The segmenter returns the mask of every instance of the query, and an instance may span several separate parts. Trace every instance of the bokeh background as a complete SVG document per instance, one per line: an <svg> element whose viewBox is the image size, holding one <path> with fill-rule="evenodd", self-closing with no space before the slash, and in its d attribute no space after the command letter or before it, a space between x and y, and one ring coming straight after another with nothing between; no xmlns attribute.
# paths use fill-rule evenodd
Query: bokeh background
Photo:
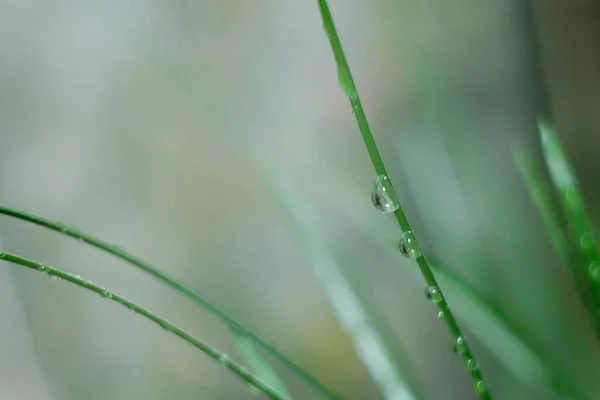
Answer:
<svg viewBox="0 0 600 400"><path fill-rule="evenodd" d="M339 89L334 62L315 1L270 0L84 1L0 0L0 202L68 223L124 248L188 282L276 344L286 354L348 399L384 399L343 325L343 301L331 297L331 277L348 284L404 378L420 399L476 399L461 358L451 352L451 340L433 305L423 296L424 284L415 264L395 250L400 233L391 216L377 213L369 202L375 176L346 98ZM379 147L425 254L488 299L511 319L545 364L557 365L591 399L600 398L600 349L570 276L555 254L539 214L514 163L512 149L519 145L541 160L535 118L552 115L577 174L591 216L600 216L598 180L600 77L600 5L597 1L515 0L496 2L453 1L331 0L331 8ZM127 309L61 281L3 263L0 270L0 400L159 399L250 399L258 396L214 361ZM1 248L78 274L139 302L242 362L227 327L192 302L135 269L78 242L4 216L0 221ZM568 399L532 378L544 373L522 359L522 351L504 331L488 321L461 288L441 286L464 327L495 399ZM267 357L297 399L319 399L319 395L277 362ZM322 274L324 261L336 273Z"/></svg>

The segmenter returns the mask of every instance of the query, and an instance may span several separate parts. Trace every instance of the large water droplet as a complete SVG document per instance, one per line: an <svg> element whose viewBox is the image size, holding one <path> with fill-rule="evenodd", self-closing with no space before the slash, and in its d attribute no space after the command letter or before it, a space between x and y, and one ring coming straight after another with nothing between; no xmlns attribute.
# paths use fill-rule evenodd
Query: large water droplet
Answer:
<svg viewBox="0 0 600 400"><path fill-rule="evenodd" d="M426 288L426 297L430 300L435 303L440 303L443 299L442 295L439 289L435 286L432 285Z"/></svg>
<svg viewBox="0 0 600 400"><path fill-rule="evenodd" d="M397 210L399 206L398 200L391 185L389 178L385 175L379 175L377 178L372 190L371 198L374 206L377 210L383 213L391 213Z"/></svg>
<svg viewBox="0 0 600 400"><path fill-rule="evenodd" d="M438 319L443 320L445 316L445 315L444 311L439 311L437 315Z"/></svg>
<svg viewBox="0 0 600 400"><path fill-rule="evenodd" d="M600 261L597 260L592 262L589 265L589 271L590 275L596 282L600 282Z"/></svg>
<svg viewBox="0 0 600 400"><path fill-rule="evenodd" d="M112 296L110 292L105 289L103 289L101 293L101 296L105 298L111 298Z"/></svg>
<svg viewBox="0 0 600 400"><path fill-rule="evenodd" d="M456 340L453 349L454 352L461 353L465 352L467 347L466 346L466 341L463 335L461 335L456 338Z"/></svg>
<svg viewBox="0 0 600 400"><path fill-rule="evenodd" d="M400 240L399 245L400 252L406 257L411 259L415 259L420 257L422 253L419 248L418 243L415 236L412 231L406 231Z"/></svg>
<svg viewBox="0 0 600 400"><path fill-rule="evenodd" d="M475 392L481 395L482 394L484 394L487 390L485 383L483 380L479 380L479 381L475 383L474 388Z"/></svg>

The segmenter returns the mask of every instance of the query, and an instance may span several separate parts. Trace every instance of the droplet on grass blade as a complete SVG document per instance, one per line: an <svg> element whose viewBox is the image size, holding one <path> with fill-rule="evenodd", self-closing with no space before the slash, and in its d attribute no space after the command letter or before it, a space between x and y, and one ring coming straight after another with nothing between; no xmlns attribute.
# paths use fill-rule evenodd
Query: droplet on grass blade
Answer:
<svg viewBox="0 0 600 400"><path fill-rule="evenodd" d="M224 365L227 365L225 364L229 363L229 358L227 353L221 353L220 357L219 358L219 362Z"/></svg>
<svg viewBox="0 0 600 400"><path fill-rule="evenodd" d="M399 208L399 202L388 178L386 175L379 175L377 178L372 190L371 199L374 206L377 210L383 213L391 213L395 211Z"/></svg>
<svg viewBox="0 0 600 400"><path fill-rule="evenodd" d="M443 299L443 298L439 289L435 286L432 285L426 288L426 297L430 300L435 303L440 303Z"/></svg>
<svg viewBox="0 0 600 400"><path fill-rule="evenodd" d="M597 260L592 262L589 265L589 271L590 275L596 282L600 282L600 261Z"/></svg>
<svg viewBox="0 0 600 400"><path fill-rule="evenodd" d="M480 395L485 393L487 390L485 383L483 380L479 380L479 381L475 383L474 388L475 392Z"/></svg>
<svg viewBox="0 0 600 400"><path fill-rule="evenodd" d="M466 342L463 335L461 335L456 338L456 339L453 350L458 353L462 353L466 351Z"/></svg>
<svg viewBox="0 0 600 400"><path fill-rule="evenodd" d="M467 369L470 371L474 371L478 369L478 365L476 361L473 359L469 359L467 362Z"/></svg>
<svg viewBox="0 0 600 400"><path fill-rule="evenodd" d="M399 243L399 249L402 254L406 257L410 259L416 259L420 257L422 253L419 248L418 243L415 236L412 231L406 231L403 235Z"/></svg>
<svg viewBox="0 0 600 400"><path fill-rule="evenodd" d="M437 315L437 318L441 320L443 320L445 316L445 315L444 311L439 311Z"/></svg>

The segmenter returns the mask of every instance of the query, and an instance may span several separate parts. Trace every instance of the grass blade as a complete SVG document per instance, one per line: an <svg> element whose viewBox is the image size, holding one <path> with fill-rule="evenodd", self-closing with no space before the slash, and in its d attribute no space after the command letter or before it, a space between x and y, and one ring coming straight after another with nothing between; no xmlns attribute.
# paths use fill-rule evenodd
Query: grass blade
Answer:
<svg viewBox="0 0 600 400"><path fill-rule="evenodd" d="M590 399L587 395L579 390L576 385L569 377L568 371L564 371L560 365L549 365L547 359L531 345L510 318L481 293L472 288L467 282L452 272L452 268L442 267L437 263L431 262L431 266L439 280L445 287L456 306L456 312L467 329L476 337L483 339L482 343L501 365L515 377L524 383L530 390L541 398L550 398L548 388L552 388L555 392L572 399L583 400ZM382 254L387 256L391 264L397 259L398 255L397 249L385 242L378 241L373 239L369 222L366 218L347 212L346 217L364 235L365 239L374 244ZM508 355L519 354L519 362ZM415 275L414 269L408 269L406 273Z"/></svg>
<svg viewBox="0 0 600 400"><path fill-rule="evenodd" d="M578 187L577 181L558 137L553 127L546 121L539 119L538 125L544 158L553 184L559 195L568 222L568 231L573 247L580 254L583 261L582 271L590 291L592 304L596 313L594 320L598 319L600 315L600 264L597 243L592 233L590 220L586 212L582 197ZM576 270L576 274L582 274Z"/></svg>
<svg viewBox="0 0 600 400"><path fill-rule="evenodd" d="M240 353L244 358L250 369L252 371L270 385L279 394L281 398L292 399L292 398L283 382L275 371L266 360L262 357L253 340L242 333L233 330L233 339Z"/></svg>
<svg viewBox="0 0 600 400"><path fill-rule="evenodd" d="M282 396L273 389L263 380L250 372L244 367L228 358L227 355L206 344L199 339L165 319L164 319L145 308L121 296L91 282L60 270L10 253L0 253L0 259L18 265L35 270L66 281L98 294L106 299L114 301L122 305L140 315L156 323L164 330L173 334L197 348L214 360L263 393L269 398L279 400L287 400L287 398Z"/></svg>
<svg viewBox="0 0 600 400"><path fill-rule="evenodd" d="M118 246L112 245L98 238L80 231L73 227L41 217L25 211L20 211L0 204L0 214L12 217L41 226L88 244L112 255L140 269L193 300L203 308L215 316L232 329L242 333L253 340L258 345L264 349L281 362L288 368L320 392L327 398L333 400L340 398L322 384L315 378L278 350L275 346L251 329L222 309L196 289L183 282L170 276L157 267L127 252Z"/></svg>
<svg viewBox="0 0 600 400"><path fill-rule="evenodd" d="M289 227L298 239L298 243L304 245L304 252L312 268L331 304L339 322L347 333L359 358L363 363L385 398L389 400L412 400L417 398L394 361L379 333L371 322L360 300L344 276L342 268L326 248L325 240L318 226L318 217L309 207L309 202L288 183L293 181L284 175L283 168L262 171L269 185L270 191L287 221Z"/></svg>
<svg viewBox="0 0 600 400"><path fill-rule="evenodd" d="M389 177L373 136L356 87L346 58L328 5L326 0L317 0L322 18L325 31L328 37L336 62L342 90L348 97L366 148L376 172L378 176ZM419 256L417 260L419 268L428 287L436 289L439 294L439 302L436 298L437 304L445 316L444 320L451 334L457 342L460 341L462 350L460 352L464 359L466 365L477 362L448 304L441 291L428 262L424 256ZM475 391L479 394L482 399L492 399L491 395L485 384L480 368L472 370L468 370L474 382ZM402 233L412 232L411 226L403 210L401 204L394 213ZM389 185L389 192L393 194L393 187L390 180Z"/></svg>

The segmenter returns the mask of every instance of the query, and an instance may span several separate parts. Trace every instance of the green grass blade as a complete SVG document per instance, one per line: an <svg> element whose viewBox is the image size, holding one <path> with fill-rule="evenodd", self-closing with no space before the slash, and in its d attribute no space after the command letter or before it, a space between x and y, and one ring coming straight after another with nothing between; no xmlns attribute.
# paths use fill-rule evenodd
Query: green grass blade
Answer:
<svg viewBox="0 0 600 400"><path fill-rule="evenodd" d="M238 350L245 360L250 370L259 376L273 388L279 394L281 398L292 399L292 397L281 379L276 372L265 359L261 355L253 340L244 334L234 330L232 332L234 341Z"/></svg>
<svg viewBox="0 0 600 400"><path fill-rule="evenodd" d="M349 99L353 111L366 148L378 177L381 175L389 177L373 136L360 99L331 14L326 0L317 0L322 18L325 31L329 39L336 62L340 79L343 91ZM444 320L452 336L457 340L463 337L464 351L460 352L466 363L477 362L468 344L464 339L464 335L446 301L437 282L426 258L422 256L417 258L417 262L424 279L429 287L438 288L441 299L437 304L445 316ZM492 399L491 395L485 384L480 368L468 371L473 379L476 392L484 399ZM400 204L394 214L402 232L412 231L410 224ZM393 193L393 188L390 180L390 192Z"/></svg>
<svg viewBox="0 0 600 400"><path fill-rule="evenodd" d="M532 344L526 341L525 337L511 319L482 294L473 288L464 280L452 272L452 268L442 267L437 263L431 262L431 266L439 280L447 290L455 306L457 314L466 328L471 332L474 337L480 338L481 342L500 364L534 393L541 398L550 398L548 387L564 397L579 400L586 400L590 398L578 389L577 385L569 377L569 373L559 365L548 364L547 358L542 355ZM392 246L388 243L373 239L373 234L370 222L363 215L346 212L344 216L362 233L365 238L376 246L381 254L385 254L391 263L398 259L398 251L396 246ZM406 274L417 274L413 269L407 269ZM512 354L517 354L519 359L510 358Z"/></svg>
<svg viewBox="0 0 600 400"><path fill-rule="evenodd" d="M439 279L447 288L461 319L474 336L482 339L482 343L502 366L541 398L549 398L548 388L552 388L555 393L573 399L584 400L589 399L587 395L579 390L576 384L569 378L569 374L559 365L550 365L545 357L526 341L525 336L513 322L497 307L483 295L472 288L463 280L446 267L431 265Z"/></svg>
<svg viewBox="0 0 600 400"><path fill-rule="evenodd" d="M600 338L600 319L596 318L594 310L594 305L590 295L585 277L581 272L581 261L573 251L573 247L567 235L567 229L561 217L557 206L552 195L552 188L543 175L540 167L534 157L523 150L513 149L515 161L527 187L533 202L540 213L554 249L561 261L565 265L577 288L583 304L587 307L592 317L596 336Z"/></svg>
<svg viewBox="0 0 600 400"><path fill-rule="evenodd" d="M568 226L568 233L573 246L583 259L582 272L590 290L592 303L596 314L595 319L600 318L600 264L597 243L592 232L590 220L586 212L582 197L574 174L558 137L554 129L547 121L539 120L538 125L544 158L553 184L559 194L562 205L566 215Z"/></svg>
<svg viewBox="0 0 600 400"><path fill-rule="evenodd" d="M340 324L348 334L357 355L386 399L391 400L412 400L417 398L407 381L394 361L379 333L370 320L360 300L345 277L342 268L327 249L326 242L318 223L318 217L302 194L289 183L294 181L284 175L284 170L280 168L273 170L263 170L262 172L269 185L270 192L276 200L281 212L288 222L288 226L297 238L297 243L302 245L309 264L328 298Z"/></svg>
<svg viewBox="0 0 600 400"><path fill-rule="evenodd" d="M145 308L119 295L89 281L82 279L78 276L73 275L47 265L12 254L8 253L0 253L0 259L17 265L35 270L53 277L61 279L98 294L104 298L118 303L130 310L158 324L162 329L175 335L198 349L248 383L263 393L269 398L279 400L287 400L288 398L282 396L259 377L253 374L241 365L229 359L226 353L224 353L206 344L199 339L165 319L164 319Z"/></svg>
<svg viewBox="0 0 600 400"><path fill-rule="evenodd" d="M165 284L188 297L219 319L229 327L242 333L253 340L258 345L268 352L293 372L331 400L339 399L339 397L327 388L311 375L282 353L274 346L256 332L233 317L196 289L181 281L170 276L157 267L127 252L118 246L112 245L98 238L80 231L75 228L59 222L52 221L40 216L8 207L0 204L0 214L12 217L44 227L90 245L108 253L146 272Z"/></svg>

